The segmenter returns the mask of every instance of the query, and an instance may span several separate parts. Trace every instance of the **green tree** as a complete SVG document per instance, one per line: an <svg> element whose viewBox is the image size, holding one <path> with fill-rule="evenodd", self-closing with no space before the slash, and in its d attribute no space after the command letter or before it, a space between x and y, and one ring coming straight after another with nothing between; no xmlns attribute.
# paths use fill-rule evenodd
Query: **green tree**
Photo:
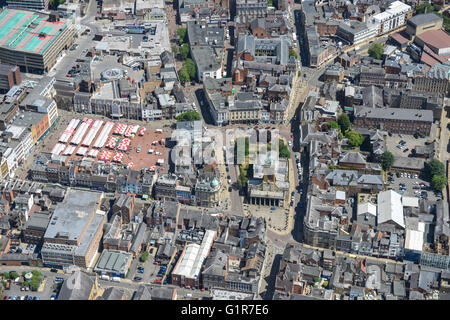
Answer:
<svg viewBox="0 0 450 320"><path fill-rule="evenodd" d="M394 162L394 157L392 153L388 151L386 151L382 154L381 158L382 166L384 170L388 170L392 165Z"/></svg>
<svg viewBox="0 0 450 320"><path fill-rule="evenodd" d="M148 260L149 254L147 251L145 251L141 254L140 259L142 262L146 262Z"/></svg>
<svg viewBox="0 0 450 320"><path fill-rule="evenodd" d="M283 140L279 140L279 157L284 158L289 158L290 156L290 152L288 148L285 144Z"/></svg>
<svg viewBox="0 0 450 320"><path fill-rule="evenodd" d="M183 113L176 117L176 120L179 121L194 121L201 120L201 117L199 113L193 110L190 110Z"/></svg>
<svg viewBox="0 0 450 320"><path fill-rule="evenodd" d="M384 52L384 47L382 44L378 43L374 43L369 49L368 51L369 55L375 59L381 59Z"/></svg>
<svg viewBox="0 0 450 320"><path fill-rule="evenodd" d="M11 273L10 271L10 275L9 273L11 279L15 279L20 276L17 272L13 271Z"/></svg>
<svg viewBox="0 0 450 320"><path fill-rule="evenodd" d="M189 48L188 44L182 44L180 48L180 54L182 58L182 60L186 60L189 54Z"/></svg>
<svg viewBox="0 0 450 320"><path fill-rule="evenodd" d="M40 282L35 279L32 279L30 282L30 289L33 291L37 291L40 285Z"/></svg>
<svg viewBox="0 0 450 320"><path fill-rule="evenodd" d="M432 179L431 184L434 190L438 191L442 191L447 185L448 182L446 177L443 175L434 175Z"/></svg>
<svg viewBox="0 0 450 320"><path fill-rule="evenodd" d="M428 178L431 181L434 176L439 175L445 176L445 172L446 173L444 164L437 159L434 159L429 162L424 164L424 168L425 174Z"/></svg>
<svg viewBox="0 0 450 320"><path fill-rule="evenodd" d="M187 31L186 28L178 28L176 31L179 37L179 41L181 45L182 44L184 43L186 39L186 35Z"/></svg>
<svg viewBox="0 0 450 320"><path fill-rule="evenodd" d="M5 280L9 280L10 279L10 275L9 272L5 272L3 273L3 277Z"/></svg>
<svg viewBox="0 0 450 320"><path fill-rule="evenodd" d="M338 123L340 127L342 132L346 132L351 126L351 123L349 118L347 114L343 113L338 118Z"/></svg>
<svg viewBox="0 0 450 320"><path fill-rule="evenodd" d="M298 55L296 51L293 49L292 48L289 52L289 56L294 56L295 59L298 59Z"/></svg>
<svg viewBox="0 0 450 320"><path fill-rule="evenodd" d="M190 81L189 73L188 73L187 69L183 66L179 71L179 77L181 82L185 83Z"/></svg>
<svg viewBox="0 0 450 320"><path fill-rule="evenodd" d="M301 77L302 74L301 71L298 71L298 72L297 76L300 77Z"/></svg>
<svg viewBox="0 0 450 320"><path fill-rule="evenodd" d="M179 51L179 47L175 45L174 44L171 48L173 53L175 56L177 55Z"/></svg>
<svg viewBox="0 0 450 320"><path fill-rule="evenodd" d="M359 133L354 131L350 131L346 134L346 138L348 139L349 144L353 146L354 147L359 146L363 143L364 139L364 137Z"/></svg>
<svg viewBox="0 0 450 320"><path fill-rule="evenodd" d="M189 77L192 79L194 79L196 75L196 66L193 60L188 58L183 64L184 67L185 65L187 72L188 70Z"/></svg>
<svg viewBox="0 0 450 320"><path fill-rule="evenodd" d="M328 128L331 129L339 129L339 124L335 121L330 121L328 124Z"/></svg>

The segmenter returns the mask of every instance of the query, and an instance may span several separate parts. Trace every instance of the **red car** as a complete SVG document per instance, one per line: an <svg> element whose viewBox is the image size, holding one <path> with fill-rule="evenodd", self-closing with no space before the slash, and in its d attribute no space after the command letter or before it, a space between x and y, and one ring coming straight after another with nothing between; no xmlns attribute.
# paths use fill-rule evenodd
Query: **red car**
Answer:
<svg viewBox="0 0 450 320"><path fill-rule="evenodd" d="M5 295L3 298L3 300L8 300L8 295Z"/></svg>

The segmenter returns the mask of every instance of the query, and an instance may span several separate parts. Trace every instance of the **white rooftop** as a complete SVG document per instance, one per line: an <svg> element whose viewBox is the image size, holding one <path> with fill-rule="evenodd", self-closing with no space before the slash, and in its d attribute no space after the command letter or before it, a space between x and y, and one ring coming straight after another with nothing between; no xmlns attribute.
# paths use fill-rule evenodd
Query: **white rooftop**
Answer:
<svg viewBox="0 0 450 320"><path fill-rule="evenodd" d="M377 214L377 207L373 204L369 202L366 202L358 204L357 209L357 215L360 215L368 213L369 214L373 216L376 216Z"/></svg>
<svg viewBox="0 0 450 320"><path fill-rule="evenodd" d="M422 251L423 245L423 231L411 230L407 229L406 231L405 248L405 249L409 250Z"/></svg>
<svg viewBox="0 0 450 320"><path fill-rule="evenodd" d="M415 197L409 197L403 196L402 199L402 203L404 207L419 207L419 198Z"/></svg>
<svg viewBox="0 0 450 320"><path fill-rule="evenodd" d="M393 222L404 229L405 227L403 211L403 205L401 200L402 196L398 193L392 190L383 191L378 194L378 224Z"/></svg>

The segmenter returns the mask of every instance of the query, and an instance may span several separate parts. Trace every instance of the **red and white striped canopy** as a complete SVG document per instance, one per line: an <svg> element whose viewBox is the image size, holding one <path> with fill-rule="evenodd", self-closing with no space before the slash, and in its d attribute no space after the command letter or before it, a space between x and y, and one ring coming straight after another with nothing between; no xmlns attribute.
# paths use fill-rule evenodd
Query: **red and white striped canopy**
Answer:
<svg viewBox="0 0 450 320"><path fill-rule="evenodd" d="M123 151L127 151L129 147L131 141L132 140L125 138L121 140L117 147L118 150Z"/></svg>
<svg viewBox="0 0 450 320"><path fill-rule="evenodd" d="M106 145L107 148L114 149L116 146L119 140L119 138L114 136L111 136L108 141Z"/></svg>
<svg viewBox="0 0 450 320"><path fill-rule="evenodd" d="M113 134L122 135L124 134L127 128L127 125L123 123L118 123L114 129Z"/></svg>
<svg viewBox="0 0 450 320"><path fill-rule="evenodd" d="M106 161L107 161L111 158L112 154L112 152L110 151L106 151L106 150L102 152L101 151L99 158L99 160Z"/></svg>
<svg viewBox="0 0 450 320"><path fill-rule="evenodd" d="M120 152L119 152L115 153L115 154L112 160L115 162L121 163L124 156L124 154Z"/></svg>

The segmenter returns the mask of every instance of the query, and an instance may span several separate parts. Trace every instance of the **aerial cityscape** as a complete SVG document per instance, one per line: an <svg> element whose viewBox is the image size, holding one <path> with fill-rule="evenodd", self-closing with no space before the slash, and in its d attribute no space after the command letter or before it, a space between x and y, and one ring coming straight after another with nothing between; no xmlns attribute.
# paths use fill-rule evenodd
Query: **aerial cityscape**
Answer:
<svg viewBox="0 0 450 320"><path fill-rule="evenodd" d="M239 301L298 300L450 300L450 190L450 2L445 0L4 0L0 14L0 300L226 300ZM180 314L217 314L220 310L195 309L191 305ZM249 313L266 315L269 311L260 305ZM242 314L244 309L227 309L227 314Z"/></svg>

